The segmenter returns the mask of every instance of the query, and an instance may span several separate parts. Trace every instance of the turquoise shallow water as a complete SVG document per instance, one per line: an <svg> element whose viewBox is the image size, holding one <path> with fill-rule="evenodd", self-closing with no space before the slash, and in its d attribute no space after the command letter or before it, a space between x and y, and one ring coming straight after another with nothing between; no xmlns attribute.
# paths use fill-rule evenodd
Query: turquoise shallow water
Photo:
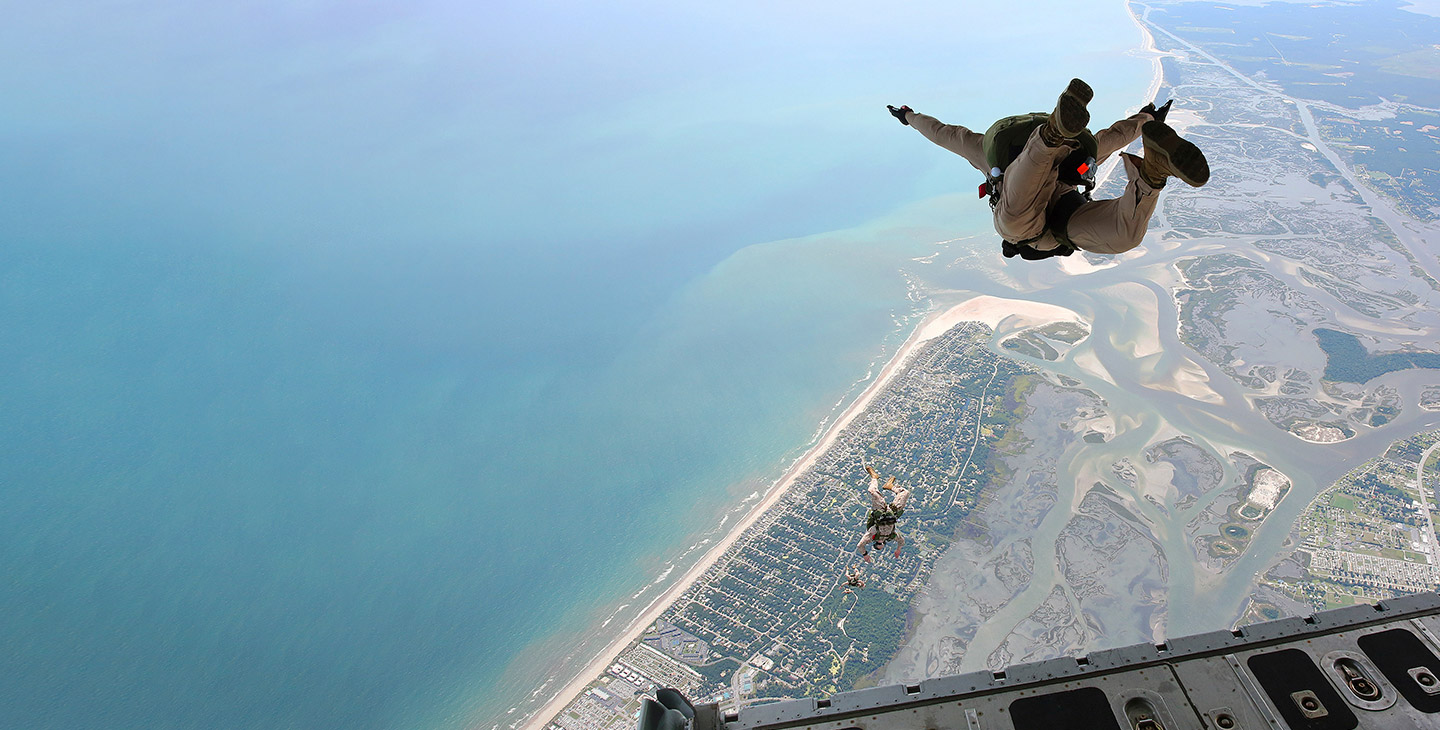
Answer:
<svg viewBox="0 0 1440 730"><path fill-rule="evenodd" d="M1141 103L1148 65L1122 53L1136 38L1122 11L1034 60L1038 69L1067 60L1066 72L1023 73L992 64L992 80L966 70L991 63L949 31L959 11L935 5L876 20L858 3L818 21L747 6L704 16L628 3L603 11L547 6L268 4L209 11L160 1L87 7L62 3L17 12L0 30L0 78L12 100L0 110L0 237L0 409L0 555L11 578L0 587L0 727L449 727L494 719L582 657L565 657L740 500L778 475L835 405L899 339L912 302L898 268L934 241L984 227L984 217L902 203L972 186L973 174L894 123L879 106L901 102L979 127L1014 104L1045 105L1074 66L1095 83L1111 113Z"/></svg>

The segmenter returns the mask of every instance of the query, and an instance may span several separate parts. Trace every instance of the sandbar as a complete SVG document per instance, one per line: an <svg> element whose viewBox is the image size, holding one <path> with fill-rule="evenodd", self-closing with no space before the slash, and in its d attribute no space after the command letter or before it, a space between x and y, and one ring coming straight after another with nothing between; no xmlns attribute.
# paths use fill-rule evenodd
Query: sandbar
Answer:
<svg viewBox="0 0 1440 730"><path fill-rule="evenodd" d="M927 319L912 338L922 342L940 336L959 323L969 321L982 323L999 332L1002 324L1018 329L1065 321L1083 323L1083 319L1073 311L1057 305L1026 300L1005 298L987 295L979 295Z"/></svg>

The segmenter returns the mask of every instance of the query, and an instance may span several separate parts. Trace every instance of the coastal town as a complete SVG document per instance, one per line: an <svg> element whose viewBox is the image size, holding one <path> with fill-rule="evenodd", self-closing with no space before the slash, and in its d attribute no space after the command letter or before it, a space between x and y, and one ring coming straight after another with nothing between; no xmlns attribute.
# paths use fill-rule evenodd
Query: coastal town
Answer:
<svg viewBox="0 0 1440 730"><path fill-rule="evenodd" d="M924 587L934 561L980 500L983 485L991 481L988 453L1002 445L1023 404L1031 369L997 354L991 347L992 330L981 323L963 323L919 347L905 368L795 483L778 506L768 511L597 680L552 721L551 728L620 728L634 715L640 694L668 681L700 701L717 701L726 712L784 697L829 694L855 686L884 665L904 637L906 604ZM868 463L886 477L892 475L913 493L899 527L907 542L898 555L875 553L868 565L855 553L868 506L864 467ZM866 588L847 592L842 576L849 569L860 569Z"/></svg>
<svg viewBox="0 0 1440 730"><path fill-rule="evenodd" d="M1434 590L1440 582L1440 559L1434 525L1440 506L1433 497L1440 482L1440 432L1431 431L1393 443L1383 455L1367 462L1324 491L1299 518L1290 538L1296 549L1267 574L1260 585L1274 596L1270 600L1258 599L1251 612L1264 618L1267 610L1278 615L1279 596L1318 610L1367 603L1419 591Z"/></svg>

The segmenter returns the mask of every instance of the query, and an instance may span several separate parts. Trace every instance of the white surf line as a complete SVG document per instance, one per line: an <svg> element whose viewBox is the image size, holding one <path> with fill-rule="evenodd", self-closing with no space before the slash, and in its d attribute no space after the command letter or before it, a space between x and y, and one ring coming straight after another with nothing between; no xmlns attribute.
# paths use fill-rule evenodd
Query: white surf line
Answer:
<svg viewBox="0 0 1440 730"><path fill-rule="evenodd" d="M752 525L781 500L800 475L809 468L830 448L850 422L867 408L876 395L893 379L920 344L940 334L933 325L941 313L932 311L915 329L870 384L831 425L825 436L792 464L766 491L763 497L755 491L741 503L761 498L714 546L679 579L654 599L627 626L624 632L604 647L592 661L542 707L524 720L524 730L543 730L550 720L578 697L630 643L636 640L676 600L718 562Z"/></svg>

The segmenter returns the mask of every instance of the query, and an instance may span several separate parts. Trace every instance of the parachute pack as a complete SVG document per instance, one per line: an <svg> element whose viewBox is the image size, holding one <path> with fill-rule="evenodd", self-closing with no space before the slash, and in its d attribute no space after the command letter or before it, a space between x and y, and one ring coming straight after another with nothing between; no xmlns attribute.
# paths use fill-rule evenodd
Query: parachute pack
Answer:
<svg viewBox="0 0 1440 730"><path fill-rule="evenodd" d="M1073 254L1077 248L1066 235L1069 218L1082 205L1090 200L1089 190L1092 186L1098 143L1090 131L1086 130L1074 138L1080 147L1062 163L1061 181L1086 188L1083 192L1071 191L1060 198L1047 215L1046 228L1060 244L1057 248L1041 251L1029 245L1044 235L1017 242L1003 241L1002 254L1007 258L1018 256L1029 261ZM1049 113L1032 112L1003 118L991 125L984 135L983 150L991 171L981 188L981 197L989 196L992 210L998 205L1003 172L1021 153L1036 128L1048 121Z"/></svg>
<svg viewBox="0 0 1440 730"><path fill-rule="evenodd" d="M1001 173L1020 155L1027 141L1035 129L1049 120L1049 112L1032 112L1003 118L995 122L984 134L983 149L987 163L993 170L998 169ZM1085 130L1075 139L1086 154L1093 159L1098 155L1098 143L1091 131Z"/></svg>
<svg viewBox="0 0 1440 730"><path fill-rule="evenodd" d="M890 534L893 534L893 527L897 522L899 517L903 510L891 507L884 510L878 510L872 509L868 514L866 524L867 531L871 528L875 528L878 535L882 526L891 526Z"/></svg>

